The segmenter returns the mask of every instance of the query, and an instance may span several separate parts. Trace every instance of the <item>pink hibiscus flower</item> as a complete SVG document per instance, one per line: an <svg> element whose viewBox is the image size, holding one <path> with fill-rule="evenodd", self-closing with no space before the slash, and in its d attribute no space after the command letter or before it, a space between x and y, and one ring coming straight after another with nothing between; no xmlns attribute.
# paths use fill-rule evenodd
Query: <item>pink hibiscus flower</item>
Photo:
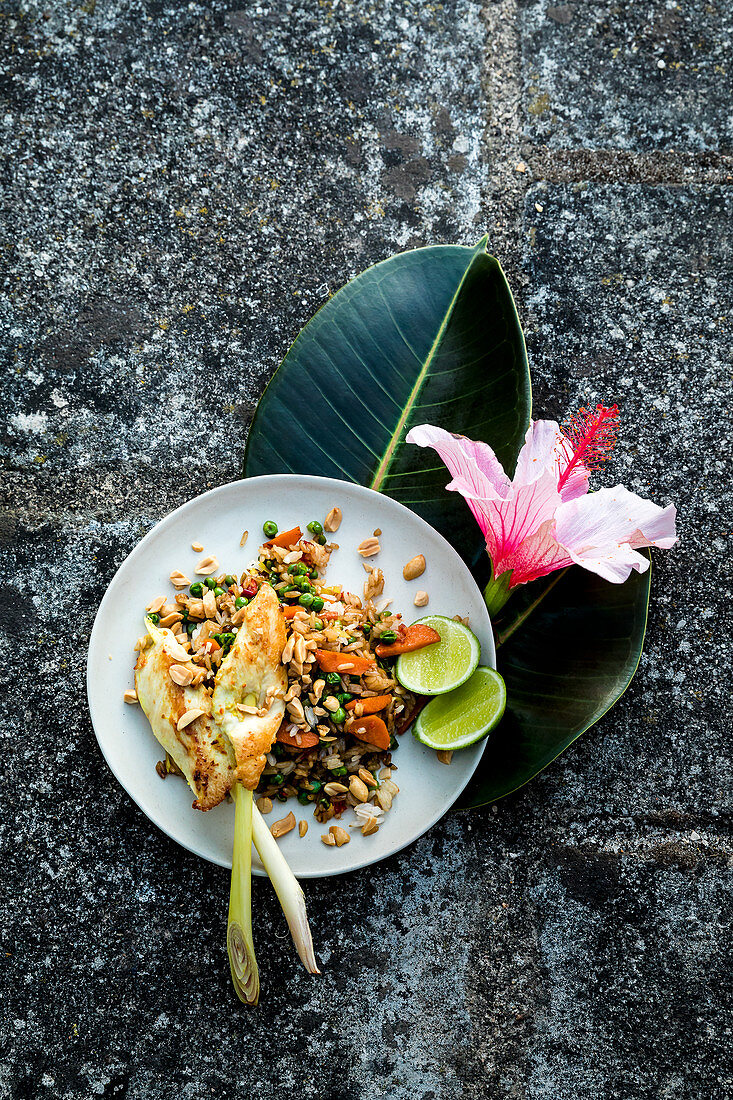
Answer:
<svg viewBox="0 0 733 1100"><path fill-rule="evenodd" d="M491 447L430 425L417 426L408 433L407 442L436 449L454 479L446 487L463 495L483 532L492 565L492 581L487 590L487 601L494 612L501 607L513 588L575 563L614 583L622 583L633 569L643 573L649 562L637 549L649 546L669 548L676 542L674 505L662 508L619 485L588 493L590 471L606 458L615 441L618 422L618 408L599 406L593 411L582 410L565 432L555 421L534 421L528 429L513 479L508 478Z"/></svg>

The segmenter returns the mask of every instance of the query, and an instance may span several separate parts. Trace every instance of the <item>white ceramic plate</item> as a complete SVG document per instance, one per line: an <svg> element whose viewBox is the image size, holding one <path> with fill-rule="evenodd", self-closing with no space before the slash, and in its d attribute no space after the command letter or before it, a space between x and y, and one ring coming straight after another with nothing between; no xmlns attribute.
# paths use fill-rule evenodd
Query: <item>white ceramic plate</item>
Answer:
<svg viewBox="0 0 733 1100"><path fill-rule="evenodd" d="M100 605L90 640L87 681L90 710L98 743L114 775L153 823L185 848L220 866L231 867L233 806L227 802L206 813L191 808L193 797L185 781L173 776L161 781L154 767L163 754L140 707L123 702L123 692L133 685L134 643L143 631L144 607L157 595L172 593L168 575L176 568L193 578L194 563L203 556L190 549L195 540L218 557L222 571L239 573L256 559L264 520L275 519L281 531L324 517L335 504L343 510L343 522L335 538L341 548L332 554L327 578L361 595L366 573L355 547L380 527L381 553L372 561L385 571L385 595L408 624L426 613L468 616L482 647L481 664L496 666L490 619L480 592L464 563L446 540L419 517L392 499L360 486L330 479L275 475L228 483L189 501L157 524L130 554L115 575ZM319 838L326 829L315 821L311 806L301 807L293 798L286 807L277 802L266 820L271 823L291 810L310 824L306 837L300 838L297 829L278 842L297 877L318 877L346 872L381 860L414 841L446 813L469 781L481 758L485 742L455 754L450 767L439 763L435 753L419 744L408 730L393 757L400 792L378 833L363 837L358 829L349 829L352 842L339 848L325 846ZM428 569L418 581L404 582L402 566L419 552L425 555ZM427 609L413 607L417 590L425 589L431 598ZM251 532L245 548L239 546L242 531ZM349 809L340 823L347 827L354 815ZM254 870L264 873L255 855Z"/></svg>

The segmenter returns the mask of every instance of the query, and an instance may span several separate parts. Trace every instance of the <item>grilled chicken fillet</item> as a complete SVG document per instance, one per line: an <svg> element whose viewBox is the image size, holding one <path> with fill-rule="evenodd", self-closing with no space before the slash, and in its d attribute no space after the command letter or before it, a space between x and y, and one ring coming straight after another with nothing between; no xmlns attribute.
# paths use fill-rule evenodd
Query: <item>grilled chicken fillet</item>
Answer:
<svg viewBox="0 0 733 1100"><path fill-rule="evenodd" d="M215 724L227 735L236 756L236 778L248 789L255 790L266 761L265 755L270 749L285 712L284 694L287 688L287 674L281 660L286 641L285 619L274 590L270 585L263 584L255 598L246 606L235 641L220 667L211 699ZM241 707L257 708L257 713L250 713Z"/></svg>
<svg viewBox="0 0 733 1100"><path fill-rule="evenodd" d="M203 810L211 809L223 800L235 780L235 763L231 745L212 717L212 700L204 686L179 686L170 677L169 670L172 665L188 665L190 658L170 630L158 627L146 619L146 626L152 641L139 655L135 668L135 686L139 702L158 741L179 767L196 797L193 807ZM190 709L204 712L179 732L177 722Z"/></svg>

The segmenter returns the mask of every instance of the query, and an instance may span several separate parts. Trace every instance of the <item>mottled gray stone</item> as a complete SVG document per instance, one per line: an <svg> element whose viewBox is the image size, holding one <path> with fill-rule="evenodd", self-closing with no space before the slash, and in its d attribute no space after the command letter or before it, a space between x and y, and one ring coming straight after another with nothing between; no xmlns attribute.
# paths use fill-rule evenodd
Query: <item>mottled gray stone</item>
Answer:
<svg viewBox="0 0 733 1100"><path fill-rule="evenodd" d="M610 148L632 150L731 150L733 146L733 84L730 61L733 44L733 10L727 0L688 0L666 3L571 2L553 6L546 0L519 0L524 68L524 113L527 136L555 148Z"/></svg>
<svg viewBox="0 0 733 1100"><path fill-rule="evenodd" d="M2 796L4 974L1 1098L170 1100L274 1094L301 1098L593 1100L721 1100L730 1096L731 876L728 625L730 484L723 451L730 392L731 195L722 150L724 90L712 68L729 34L727 9L654 3L611 14L623 53L645 18L669 43L673 17L705 30L706 47L683 41L675 61L699 56L698 88L686 68L657 70L687 90L687 105L660 97L638 54L580 102L566 77L606 48L600 28L609 11L600 3L540 5L456 0L441 7L408 3L125 4L23 5L4 26L4 152L14 155L12 200L3 207L7 299L0 308L0 336L7 355L3 546L7 562L0 611L9 688L4 698ZM581 402L619 400L623 429L615 461L603 476L680 507L681 546L656 558L648 644L636 680L616 708L528 788L490 809L450 816L403 854L344 879L306 884L323 977L313 980L299 967L268 883L256 881L253 901L264 1001L255 1013L239 1010L230 990L224 940L228 877L161 837L117 785L98 752L85 707L85 651L97 603L119 563L159 517L196 493L237 475L247 425L260 391L289 342L329 292L366 264L414 243L475 240L485 226L513 284L529 342L537 414L563 417ZM536 54L560 129L524 112Z"/></svg>

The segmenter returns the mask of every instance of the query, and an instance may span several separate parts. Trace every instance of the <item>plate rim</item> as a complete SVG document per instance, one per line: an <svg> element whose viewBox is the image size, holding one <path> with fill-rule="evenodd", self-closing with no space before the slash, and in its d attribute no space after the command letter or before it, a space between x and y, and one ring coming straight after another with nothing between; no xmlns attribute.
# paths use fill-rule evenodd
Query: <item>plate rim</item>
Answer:
<svg viewBox="0 0 733 1100"><path fill-rule="evenodd" d="M235 479L218 485L185 501L159 519L153 526L133 547L119 565L107 586L96 612L87 649L86 688L88 709L96 742L104 760L120 787L152 824L177 845L213 865L229 869L231 865L174 836L157 815L146 808L123 782L108 755L98 732L92 695L92 657L98 646L103 612L120 574L130 561L156 536L160 529L170 525L179 515L205 499L214 496L223 490L264 482L301 483L305 479L324 488L340 486L360 494L376 496L401 512L407 512L411 518L441 541L457 559L468 574L480 595L480 590L467 566L450 542L418 514L397 500L359 483L321 476L286 473L275 473ZM481 762L489 737L483 741L474 766L449 801L443 803L438 813L429 817L422 829L389 851L375 858L360 858L347 868L335 868L326 872L303 870L294 873L298 879L318 879L347 874L379 863L400 853L423 836L450 811L473 777ZM487 661L482 651L482 663L496 669L496 652L490 615L486 609L492 650ZM253 865L252 874L266 878L265 870Z"/></svg>

